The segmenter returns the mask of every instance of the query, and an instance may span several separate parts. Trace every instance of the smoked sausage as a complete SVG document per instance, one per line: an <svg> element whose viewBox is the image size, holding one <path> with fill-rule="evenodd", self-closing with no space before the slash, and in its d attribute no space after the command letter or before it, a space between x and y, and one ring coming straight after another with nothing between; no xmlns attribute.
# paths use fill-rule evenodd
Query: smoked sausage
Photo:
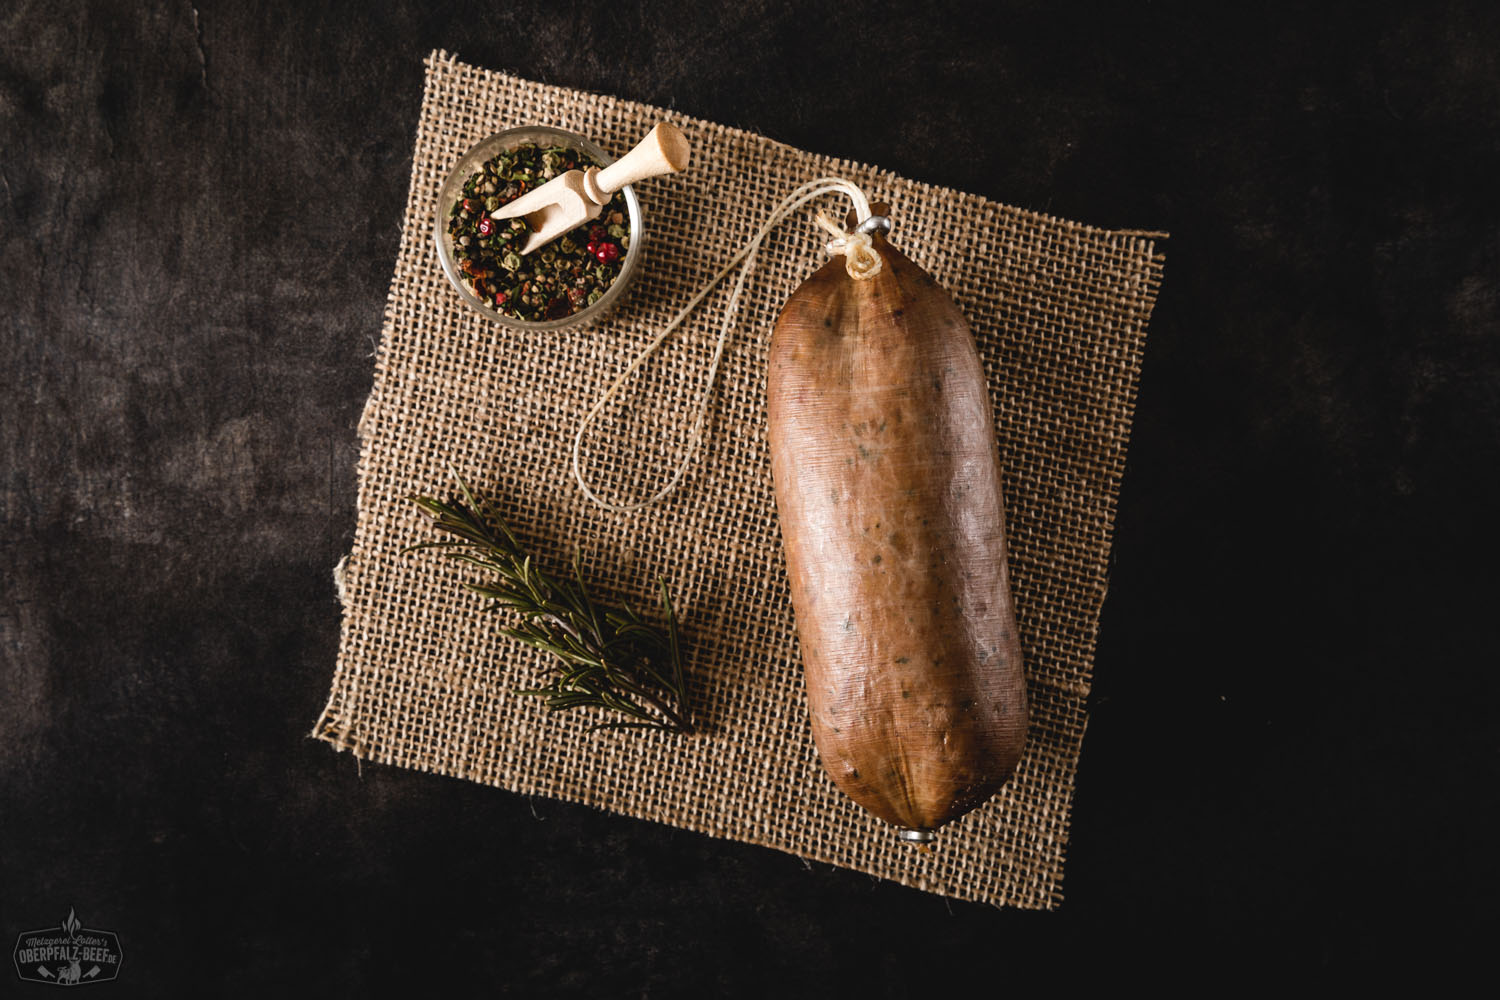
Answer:
<svg viewBox="0 0 1500 1000"><path fill-rule="evenodd" d="M988 800L1013 774L1024 747L1028 715L1021 651L1010 587L998 456L988 387L968 323L945 290L876 232L871 243L884 265L874 277L856 281L836 257L795 290L776 322L768 357L768 435L776 500L802 657L813 733L821 760L836 785L864 808L916 841Z"/></svg>

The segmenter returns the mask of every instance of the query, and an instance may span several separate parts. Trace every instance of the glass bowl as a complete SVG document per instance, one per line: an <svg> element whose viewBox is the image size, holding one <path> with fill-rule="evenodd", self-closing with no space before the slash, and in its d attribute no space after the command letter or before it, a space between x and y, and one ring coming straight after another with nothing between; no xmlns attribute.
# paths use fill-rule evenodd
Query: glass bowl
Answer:
<svg viewBox="0 0 1500 1000"><path fill-rule="evenodd" d="M465 282L452 253L452 240L447 230L449 212L462 194L463 185L486 161L502 151L526 144L563 146L587 154L603 169L615 160L588 139L565 130L544 126L527 126L503 131L482 140L461 157L447 177L439 193L433 232L438 258L448 279L464 302L483 315L508 328L532 331L550 331L584 326L593 323L613 309L623 297L639 266L644 238L642 214L639 200L630 185L622 189L627 208L630 244L623 257L620 273L596 302L568 316L546 321L526 321L500 313L491 303L479 299Z"/></svg>

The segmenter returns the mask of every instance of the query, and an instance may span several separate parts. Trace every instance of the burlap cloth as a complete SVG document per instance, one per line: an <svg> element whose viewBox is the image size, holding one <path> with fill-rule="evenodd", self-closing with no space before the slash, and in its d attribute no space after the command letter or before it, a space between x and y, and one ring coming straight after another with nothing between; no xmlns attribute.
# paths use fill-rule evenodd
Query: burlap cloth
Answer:
<svg viewBox="0 0 1500 1000"><path fill-rule="evenodd" d="M1106 231L1013 208L657 108L484 72L439 51L430 55L401 245L390 290L372 393L360 425L357 529L341 584L344 626L330 700L312 735L362 758L577 802L788 852L958 898L1039 909L1057 906L1110 540L1146 328L1163 268L1154 233ZM1028 748L1015 779L989 804L943 830L930 853L910 847L839 793L821 769L811 740L766 451L764 366L770 327L790 292L822 263L825 238L802 212L766 241L715 388L703 448L678 492L642 514L610 515L584 499L566 470L571 437L587 409L641 347L797 184L834 173L893 206L893 242L950 290L971 322L991 382L1006 489L1013 578L1032 706ZM436 195L453 162L488 133L535 122L583 133L619 156L660 119L680 125L695 149L688 173L638 184L649 235L643 273L614 317L588 332L510 333L465 308L441 271L431 242ZM576 546L597 593L652 609L655 574L669 580L684 626L699 735L687 738L640 731L585 733L592 716L547 714L538 701L511 694L545 677L545 657L497 635L498 620L458 584L468 573L430 551L402 555L403 547L437 537L407 495L454 493L452 468L489 499L552 570L565 570ZM702 387L727 291L720 289L602 415L583 457L592 482L615 500L645 496L669 477ZM840 217L847 205L832 197L822 204Z"/></svg>

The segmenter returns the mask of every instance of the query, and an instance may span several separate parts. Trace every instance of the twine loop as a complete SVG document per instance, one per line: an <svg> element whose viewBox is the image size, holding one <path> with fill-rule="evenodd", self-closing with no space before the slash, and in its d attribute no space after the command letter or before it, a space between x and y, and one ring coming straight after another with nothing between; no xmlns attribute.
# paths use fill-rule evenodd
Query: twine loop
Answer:
<svg viewBox="0 0 1500 1000"><path fill-rule="evenodd" d="M873 247L871 234L862 231L847 232L820 210L816 216L816 221L834 237L824 248L830 256L844 255L846 270L850 277L857 280L868 280L879 274L883 267L883 259Z"/></svg>
<svg viewBox="0 0 1500 1000"><path fill-rule="evenodd" d="M760 247L770 232L790 215L812 201L829 193L843 193L851 200L857 222L862 223L872 215L868 199L858 186L844 178L826 177L804 184L782 200L751 239L709 280L650 343L644 347L592 407L579 426L572 446L571 471L582 492L595 504L614 513L628 513L653 505L672 493L680 483L700 443L706 414L726 343L746 280L754 267ZM656 351L664 341L737 265L741 266L725 308L716 347L685 450L669 481L649 498L621 505L597 496L582 474L580 454L584 434L623 385ZM827 246L829 255L844 255L849 276L862 281L879 273L883 264L867 233L845 231L819 212L817 221L835 237Z"/></svg>

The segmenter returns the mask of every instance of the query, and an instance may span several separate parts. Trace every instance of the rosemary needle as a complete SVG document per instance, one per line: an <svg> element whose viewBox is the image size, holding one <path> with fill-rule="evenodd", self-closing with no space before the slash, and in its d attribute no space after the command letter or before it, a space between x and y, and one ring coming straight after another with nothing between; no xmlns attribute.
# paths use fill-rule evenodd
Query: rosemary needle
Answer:
<svg viewBox="0 0 1500 1000"><path fill-rule="evenodd" d="M546 685L514 693L542 698L551 711L597 707L624 717L596 723L589 729L647 728L686 733L693 732L675 611L664 579L658 578L666 631L647 622L627 603L615 608L597 604L584 582L580 562L575 553L571 580L554 578L538 568L504 520L492 512L487 519L466 483L459 477L462 501L444 502L432 497L416 496L408 498L430 516L436 529L454 537L448 540L421 543L404 550L443 549L449 557L494 575L489 582L463 585L493 602L484 610L508 609L519 615L519 623L501 629L502 633L552 655L551 674Z"/></svg>

